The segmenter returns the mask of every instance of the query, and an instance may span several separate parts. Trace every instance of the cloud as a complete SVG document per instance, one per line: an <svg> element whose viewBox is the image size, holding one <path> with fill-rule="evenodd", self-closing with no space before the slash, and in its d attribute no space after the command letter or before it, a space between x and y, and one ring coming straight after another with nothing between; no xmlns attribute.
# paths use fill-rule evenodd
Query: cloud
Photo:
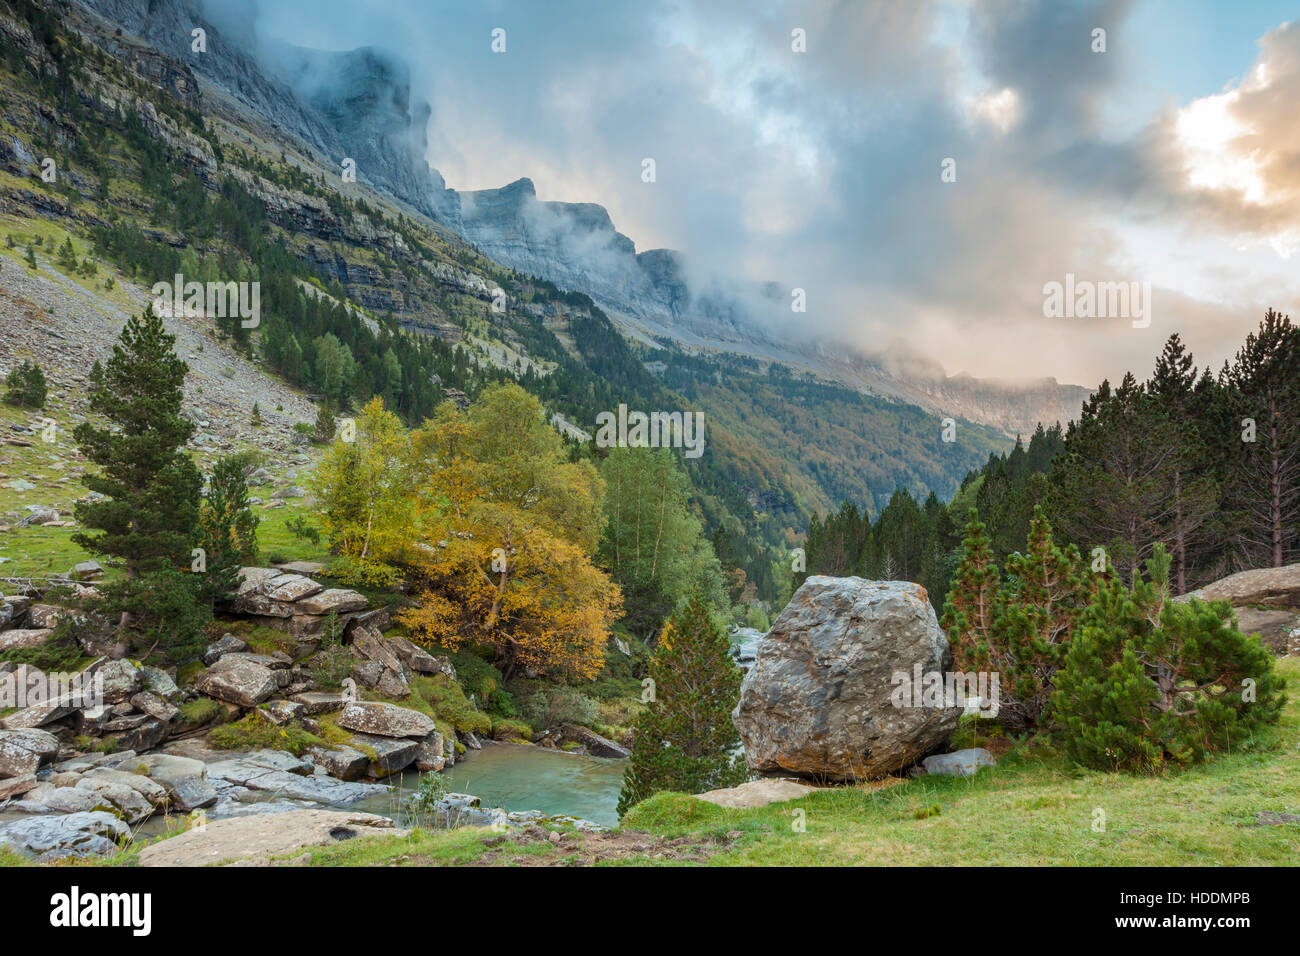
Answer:
<svg viewBox="0 0 1300 956"><path fill-rule="evenodd" d="M427 158L457 190L491 188L528 176L542 200L600 203L640 250L663 245L681 250L694 277L726 276L755 287L766 280L808 290L808 314L784 317L791 331L878 351L900 341L954 371L1021 377L1047 375L1087 384L1149 366L1166 330L1179 329L1202 361L1218 364L1269 304L1287 308L1300 291L1291 256L1300 246L1300 30L1280 26L1261 37L1258 58L1212 97L1169 105L1135 134L1119 136L1107 128L1107 111L1147 77L1130 30L1137 0L921 0L909 3L799 0L594 4L580 0L486 3L324 0L307 23L293 0L263 0L257 29L287 42L337 49L369 44L390 49L410 64L414 96L433 105ZM1156 294L1154 326L1044 320L1042 286L1069 273L1095 281L1151 281ZM491 53L491 30L506 29L507 53ZM1109 53L1092 52L1092 30L1106 29ZM656 160L657 182L641 181L642 159ZM956 160L957 181L940 180L943 159ZM792 50L791 30L804 30L806 53Z"/></svg>

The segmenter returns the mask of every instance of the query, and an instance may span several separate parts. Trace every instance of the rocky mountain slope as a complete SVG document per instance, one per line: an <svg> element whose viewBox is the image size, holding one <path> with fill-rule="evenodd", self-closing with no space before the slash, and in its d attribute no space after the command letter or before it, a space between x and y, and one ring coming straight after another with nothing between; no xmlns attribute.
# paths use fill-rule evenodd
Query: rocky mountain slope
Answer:
<svg viewBox="0 0 1300 956"><path fill-rule="evenodd" d="M358 179L427 215L505 266L590 295L631 338L774 360L868 393L894 397L934 412L995 426L1010 434L1031 432L1038 422L1066 421L1076 414L1088 391L1049 379L1028 383L946 376L942 369L917 377L893 370L885 360L842 342L821 346L775 329L762 290L691 286L680 253L659 249L638 253L633 240L617 231L606 210L598 204L539 201L531 181L525 178L497 189L456 193L424 159L429 106L411 100L409 69L393 57L369 47L338 53L261 42L246 25L232 26L194 0L167 0L144 5L123 0L80 0L87 9L194 69L211 100L240 115L250 111L279 133L297 139L328 168L348 157L357 163ZM208 31L208 52L197 56L189 51L190 31L198 25Z"/></svg>

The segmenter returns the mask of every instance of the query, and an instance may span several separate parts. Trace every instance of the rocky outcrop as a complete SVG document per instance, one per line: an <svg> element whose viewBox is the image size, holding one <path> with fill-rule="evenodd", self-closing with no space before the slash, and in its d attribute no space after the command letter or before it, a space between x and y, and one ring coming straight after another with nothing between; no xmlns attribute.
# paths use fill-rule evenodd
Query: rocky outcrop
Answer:
<svg viewBox="0 0 1300 956"><path fill-rule="evenodd" d="M1246 633L1259 633L1265 644L1277 654L1300 654L1300 563L1274 568L1262 568L1235 573L1205 586L1174 598L1175 602L1183 603L1196 599L1207 601L1226 600L1233 606L1241 630Z"/></svg>
<svg viewBox="0 0 1300 956"><path fill-rule="evenodd" d="M910 765L945 746L962 712L957 706L894 706L898 677L911 681L915 669L942 675L951 666L951 654L924 589L912 583L812 576L801 586L758 646L754 667L747 674L733 719L743 741L748 767L760 773L790 773L819 779L848 781L881 777Z"/></svg>
<svg viewBox="0 0 1300 956"><path fill-rule="evenodd" d="M272 568L245 567L239 570L240 583L232 599L230 609L234 613L252 616L256 622L288 632L300 645L304 652L319 646L332 613L340 630L335 636L341 638L350 621L368 607L368 600L358 592L348 589L327 589L307 576Z"/></svg>

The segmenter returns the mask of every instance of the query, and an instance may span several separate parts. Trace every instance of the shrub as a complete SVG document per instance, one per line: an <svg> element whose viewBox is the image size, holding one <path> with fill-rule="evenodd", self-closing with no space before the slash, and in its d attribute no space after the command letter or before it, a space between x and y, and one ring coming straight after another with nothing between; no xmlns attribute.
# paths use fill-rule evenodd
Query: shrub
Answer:
<svg viewBox="0 0 1300 956"><path fill-rule="evenodd" d="M17 407L38 409L44 406L47 396L47 380L39 365L29 361L24 361L10 372L5 380L6 390L3 398L6 403Z"/></svg>
<svg viewBox="0 0 1300 956"><path fill-rule="evenodd" d="M1186 765L1251 736L1258 729L1277 720L1285 699L1270 657L1257 635L1242 635L1227 602L1173 603L1169 598L1168 576L1171 558L1162 544L1146 564L1150 581L1136 580L1131 591L1113 580L1085 611L1082 628L1068 651L1052 701L1070 757L1079 764L1102 769L1157 771L1168 765Z"/></svg>
<svg viewBox="0 0 1300 956"><path fill-rule="evenodd" d="M280 726L270 723L259 712L253 712L237 721L217 727L209 735L209 742L218 749L272 749L286 751L299 756L311 746L329 746L325 739L307 731L296 721Z"/></svg>
<svg viewBox="0 0 1300 956"><path fill-rule="evenodd" d="M597 705L591 698L574 688L562 685L551 685L535 692L522 699L520 703L521 714L524 720L535 728L550 729L567 722L588 727L597 719Z"/></svg>

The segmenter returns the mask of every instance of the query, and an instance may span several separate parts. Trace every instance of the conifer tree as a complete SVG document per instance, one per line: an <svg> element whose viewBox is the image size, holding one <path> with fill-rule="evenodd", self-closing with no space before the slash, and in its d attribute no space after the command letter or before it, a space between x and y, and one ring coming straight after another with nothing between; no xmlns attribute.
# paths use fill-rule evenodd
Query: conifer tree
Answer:
<svg viewBox="0 0 1300 956"><path fill-rule="evenodd" d="M1078 551L1074 544L1062 549L1053 542L1051 527L1040 505L1034 511L1025 552L1013 554L1007 558L1005 582L995 605L993 628L987 654L979 654L979 669L1000 674L999 721L1019 732L1042 728L1045 723L1054 679L1091 592L1094 579L1085 574Z"/></svg>
<svg viewBox="0 0 1300 956"><path fill-rule="evenodd" d="M996 603L1000 588L1000 575L991 548L991 543L984 524L980 521L977 510L971 508L962 545L962 556L953 582L948 591L941 623L952 641L955 669L977 672L989 658Z"/></svg>
<svg viewBox="0 0 1300 956"><path fill-rule="evenodd" d="M238 585L239 567L256 562L258 552L256 530L259 520L251 510L245 471L248 461L248 454L233 454L221 458L215 466L209 480L208 492L201 505L200 520L200 544L205 553L204 595L210 605L233 592Z"/></svg>
<svg viewBox="0 0 1300 956"><path fill-rule="evenodd" d="M1300 331L1283 315L1270 308L1256 333L1251 333L1226 374L1226 383L1231 389L1236 403L1231 429L1241 438L1233 454L1229 506L1241 516L1240 563L1244 567L1281 566L1300 556L1300 412ZM1253 435L1246 435L1245 418L1253 421Z"/></svg>
<svg viewBox="0 0 1300 956"><path fill-rule="evenodd" d="M1185 765L1247 738L1259 728L1277 720L1285 699L1270 656L1257 635L1242 635L1227 602L1172 603L1169 592L1170 555L1159 543L1147 565L1149 582L1137 577L1131 590L1115 578L1102 588L1086 611L1057 678L1052 703L1071 758L1082 765L1104 769L1159 770L1168 765Z"/></svg>
<svg viewBox="0 0 1300 956"><path fill-rule="evenodd" d="M731 658L726 634L712 619L706 598L696 594L666 624L650 667L654 696L633 726L633 756L625 774L618 806L620 817L636 804L658 792L669 790L696 793L737 784L745 779L745 769L729 754L739 741L730 715L739 699L742 674Z"/></svg>
<svg viewBox="0 0 1300 956"><path fill-rule="evenodd" d="M127 627L149 602L153 590L142 578L188 566L198 521L201 475L183 448L196 426L180 414L187 365L173 353L174 337L166 333L161 320L150 309L128 321L106 365L95 364L90 373L90 409L107 420L107 428L83 421L73 432L81 452L100 470L85 474L83 484L102 498L77 503L74 513L87 531L74 534L73 541L95 554L104 555L126 573L120 589L104 588L109 600L122 612L121 625ZM173 590L187 587L181 582Z"/></svg>

